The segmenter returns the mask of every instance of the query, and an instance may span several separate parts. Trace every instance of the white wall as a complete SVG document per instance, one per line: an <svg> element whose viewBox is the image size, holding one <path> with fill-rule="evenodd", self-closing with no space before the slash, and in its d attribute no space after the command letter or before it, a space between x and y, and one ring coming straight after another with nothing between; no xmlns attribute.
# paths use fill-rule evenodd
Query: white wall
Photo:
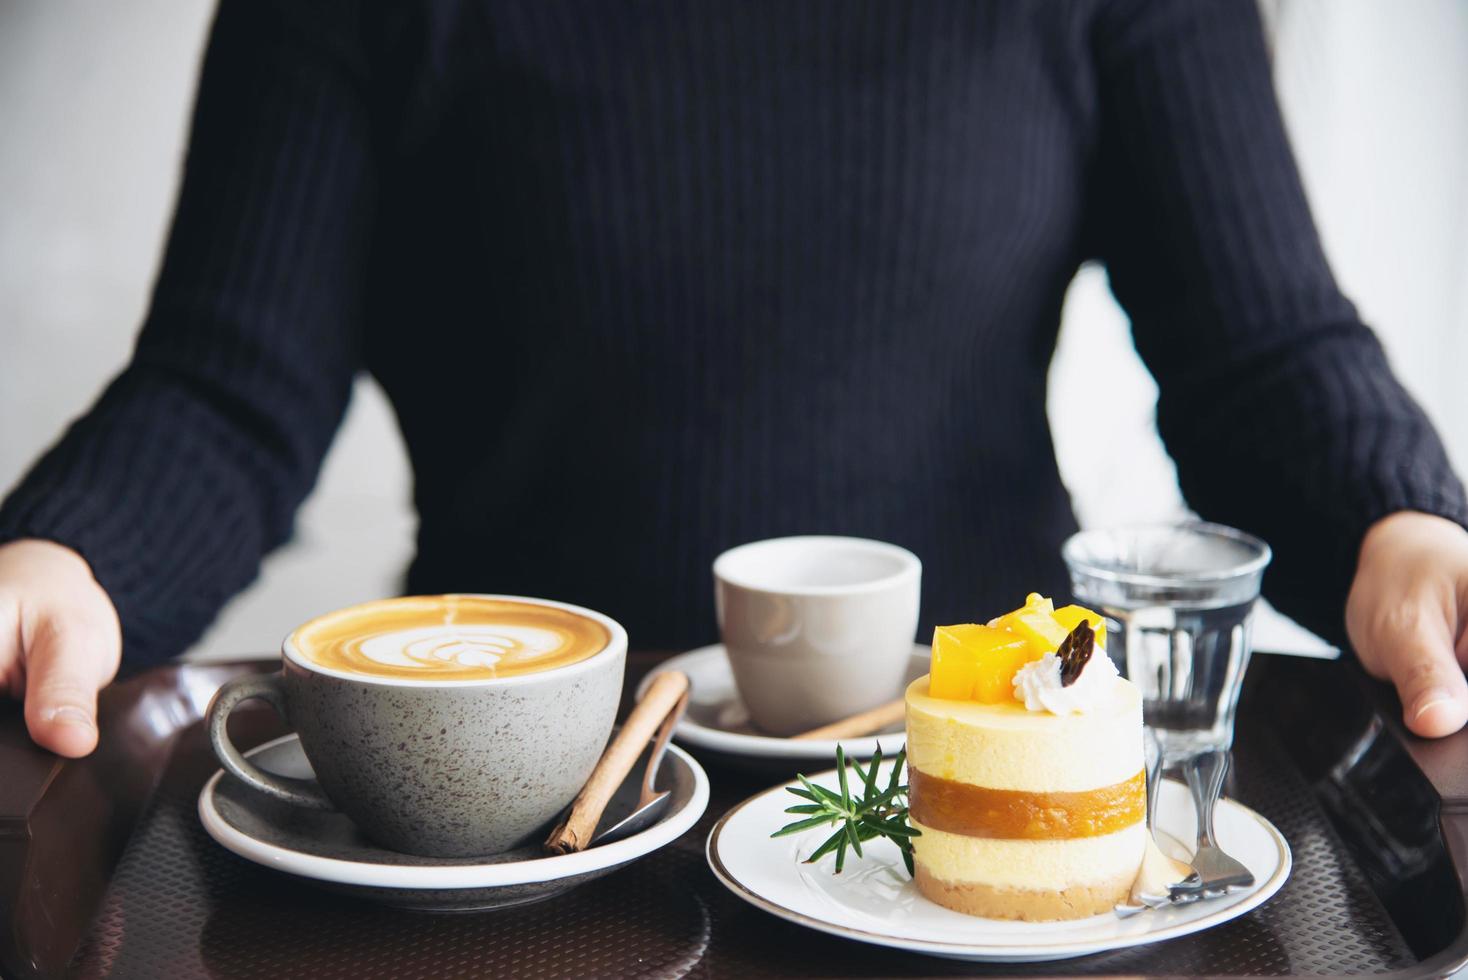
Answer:
<svg viewBox="0 0 1468 980"><path fill-rule="evenodd" d="M1379 330L1397 370L1442 430L1459 473L1468 472L1468 206L1468 4L1460 0L1411 0L1387 4L1372 0L1291 0L1281 4L1277 21L1277 84L1315 213L1334 269L1366 321Z"/></svg>
<svg viewBox="0 0 1468 980"><path fill-rule="evenodd" d="M212 3L201 0L137 0L108 4L70 0L20 0L0 6L0 416L0 485L9 485L123 363L143 314L176 187L193 81ZM1371 323L1379 329L1400 372L1442 427L1461 466L1468 458L1468 386L1456 378L1468 360L1468 6L1457 0L1265 0L1276 35L1277 78L1313 203L1338 275ZM195 651L209 657L269 651L291 625L322 609L395 591L413 539L408 472L390 412L376 386L364 381L318 487L301 515L297 541L268 560L262 579L232 604ZM1150 421L1156 390L1132 351L1124 318L1111 302L1099 270L1086 270L1072 287L1052 378L1062 381L1050 406L1063 471L1087 525L1170 516L1182 508L1172 473ZM1091 404L1081 438L1081 406L1066 400L1064 380L1102 370L1132 380L1099 421ZM1098 472L1127 473L1127 480L1089 478Z"/></svg>
<svg viewBox="0 0 1468 980"><path fill-rule="evenodd" d="M176 192L197 68L213 8L213 0L129 0L121 4L79 0L22 0L0 5L0 486L9 486L124 363L146 306ZM301 513L295 541L267 560L262 578L230 605L195 651L203 656L269 653L292 626L325 609L395 592L413 546L408 469L390 410L375 383L359 382L347 422L326 463L319 486Z"/></svg>
<svg viewBox="0 0 1468 980"><path fill-rule="evenodd" d="M1314 213L1335 274L1366 320L1378 332L1399 375L1437 423L1460 474L1468 469L1468 280L1468 4L1458 0L1262 0L1275 57L1275 82ZM1157 438L1153 420L1156 386L1131 347L1126 318L1109 295L1103 270L1088 266L1075 280L1068 295L1059 347L1052 367L1050 412L1060 466L1082 523L1089 526L1176 517L1186 512L1169 459ZM1311 649L1310 636L1267 610L1255 637L1261 649ZM1124 379L1110 403L1079 402L1084 380L1098 372Z"/></svg>

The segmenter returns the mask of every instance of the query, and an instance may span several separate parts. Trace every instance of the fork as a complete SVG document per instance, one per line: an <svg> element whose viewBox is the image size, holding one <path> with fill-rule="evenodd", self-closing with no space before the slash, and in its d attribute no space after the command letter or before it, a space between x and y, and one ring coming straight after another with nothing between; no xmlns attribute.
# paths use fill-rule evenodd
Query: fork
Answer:
<svg viewBox="0 0 1468 980"><path fill-rule="evenodd" d="M1214 813L1229 762L1228 750L1210 750L1184 760L1184 773L1194 801L1197 826L1196 854L1190 859L1194 871L1183 880L1169 887L1165 893L1136 893L1134 904L1129 900L1117 905L1115 911L1119 917L1128 918L1147 909L1156 910L1221 897L1234 887L1248 887L1254 883L1254 877L1244 865L1218 847L1214 837ZM1149 776L1150 787L1160 785L1160 774L1165 765L1159 748L1159 755ZM1148 831L1152 831L1156 791L1150 788L1147 815Z"/></svg>
<svg viewBox="0 0 1468 980"><path fill-rule="evenodd" d="M1219 897L1233 888L1252 886L1256 879L1242 863L1218 847L1214 834L1214 813L1230 760L1229 752L1225 749L1206 750L1186 760L1184 767L1186 779L1194 802L1197 825L1197 849L1190 861L1194 869L1193 873L1169 889L1169 897L1176 900Z"/></svg>
<svg viewBox="0 0 1468 980"><path fill-rule="evenodd" d="M1148 852L1144 859L1144 865L1153 860L1154 852L1160 853L1155 842L1155 817L1163 773L1168 767L1168 758L1154 729L1148 728L1146 734L1148 751L1146 757L1147 781L1147 793L1145 819ZM1116 905L1114 911L1119 918L1128 918L1150 909L1155 910L1200 900L1204 897L1201 892L1181 893L1174 895L1168 892L1154 893L1136 890Z"/></svg>

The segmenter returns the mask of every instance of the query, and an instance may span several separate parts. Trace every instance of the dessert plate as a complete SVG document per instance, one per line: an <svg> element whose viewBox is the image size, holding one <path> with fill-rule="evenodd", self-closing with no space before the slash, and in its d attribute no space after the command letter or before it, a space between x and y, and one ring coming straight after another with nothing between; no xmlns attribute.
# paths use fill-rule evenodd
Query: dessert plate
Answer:
<svg viewBox="0 0 1468 980"><path fill-rule="evenodd" d="M675 739L684 744L721 753L750 762L779 763L813 761L828 765L835 753L837 740L796 740L762 734L751 725L747 711L739 697L726 652L721 643L684 653L665 661L642 681L636 693L639 698L658 671L681 670L690 678L690 701L687 711L675 730ZM879 744L885 753L893 753L906 743L902 722L895 723L884 734L839 740L849 757L871 758ZM907 683L928 672L930 649L927 645L915 645L903 687L893 690L891 698L901 697Z"/></svg>
<svg viewBox="0 0 1468 980"><path fill-rule="evenodd" d="M348 818L337 812L307 811L256 791L221 771L212 776L201 792L197 809L207 833L228 850L267 868L304 877L325 888L398 907L446 911L486 909L524 904L548 898L608 873L675 840L697 822L708 802L708 781L700 765L679 748L670 745L658 771L657 788L671 790L671 804L659 822L623 840L562 856L545 856L537 842L489 858L424 858L383 849L366 840ZM259 766L275 774L304 778L314 776L296 735L291 734L264 744L245 754ZM641 780L629 779L614 797L603 819L605 825L629 814L637 803Z"/></svg>
<svg viewBox="0 0 1468 980"><path fill-rule="evenodd" d="M1218 899L1149 912L1124 919L1109 913L1081 920L1034 923L977 918L950 910L924 899L908 876L896 846L884 839L864 843L864 858L848 852L844 872L838 876L832 873L834 858L829 855L813 866L801 863L832 831L824 826L792 837L771 839L769 834L795 818L782 811L797 800L780 785L752 797L730 810L713 828L705 848L708 861L717 878L737 896L767 912L814 929L855 940L949 958L981 962L1019 962L1062 959L1176 938L1227 922L1262 904L1282 886L1291 868L1290 848L1276 829L1260 815L1234 801L1221 798L1214 816L1219 844L1243 861L1255 875L1256 884ZM1183 858L1191 852L1176 840L1194 838L1194 812L1185 786L1164 781L1156 815L1161 848ZM832 770L812 778L815 783L835 787L837 774Z"/></svg>

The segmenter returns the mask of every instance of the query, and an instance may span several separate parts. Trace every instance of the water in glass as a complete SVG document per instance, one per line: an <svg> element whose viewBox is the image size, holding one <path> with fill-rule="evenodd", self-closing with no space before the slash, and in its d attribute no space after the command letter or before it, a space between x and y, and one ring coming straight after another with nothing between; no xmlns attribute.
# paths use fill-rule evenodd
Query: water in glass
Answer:
<svg viewBox="0 0 1468 980"><path fill-rule="evenodd" d="M1264 568L1271 556L1267 545L1247 534L1217 525L1193 523L1085 531L1069 539L1063 551L1077 600L1105 614L1116 631L1108 646L1120 669L1143 693L1145 719L1164 757L1173 760L1231 746L1236 707L1250 653L1252 617Z"/></svg>

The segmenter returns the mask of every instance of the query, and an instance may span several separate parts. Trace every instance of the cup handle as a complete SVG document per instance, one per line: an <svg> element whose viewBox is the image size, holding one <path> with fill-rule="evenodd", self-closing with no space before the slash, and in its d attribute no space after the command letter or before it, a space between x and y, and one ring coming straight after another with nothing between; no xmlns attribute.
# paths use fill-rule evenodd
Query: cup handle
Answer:
<svg viewBox="0 0 1468 980"><path fill-rule="evenodd" d="M316 810L336 810L315 780L281 776L265 772L246 759L231 741L227 731L227 721L231 713L242 701L260 699L270 704L281 717L289 722L284 695L283 674L250 674L231 679L223 685L214 696L207 713L208 732L215 754L225 769L256 790L295 805Z"/></svg>

